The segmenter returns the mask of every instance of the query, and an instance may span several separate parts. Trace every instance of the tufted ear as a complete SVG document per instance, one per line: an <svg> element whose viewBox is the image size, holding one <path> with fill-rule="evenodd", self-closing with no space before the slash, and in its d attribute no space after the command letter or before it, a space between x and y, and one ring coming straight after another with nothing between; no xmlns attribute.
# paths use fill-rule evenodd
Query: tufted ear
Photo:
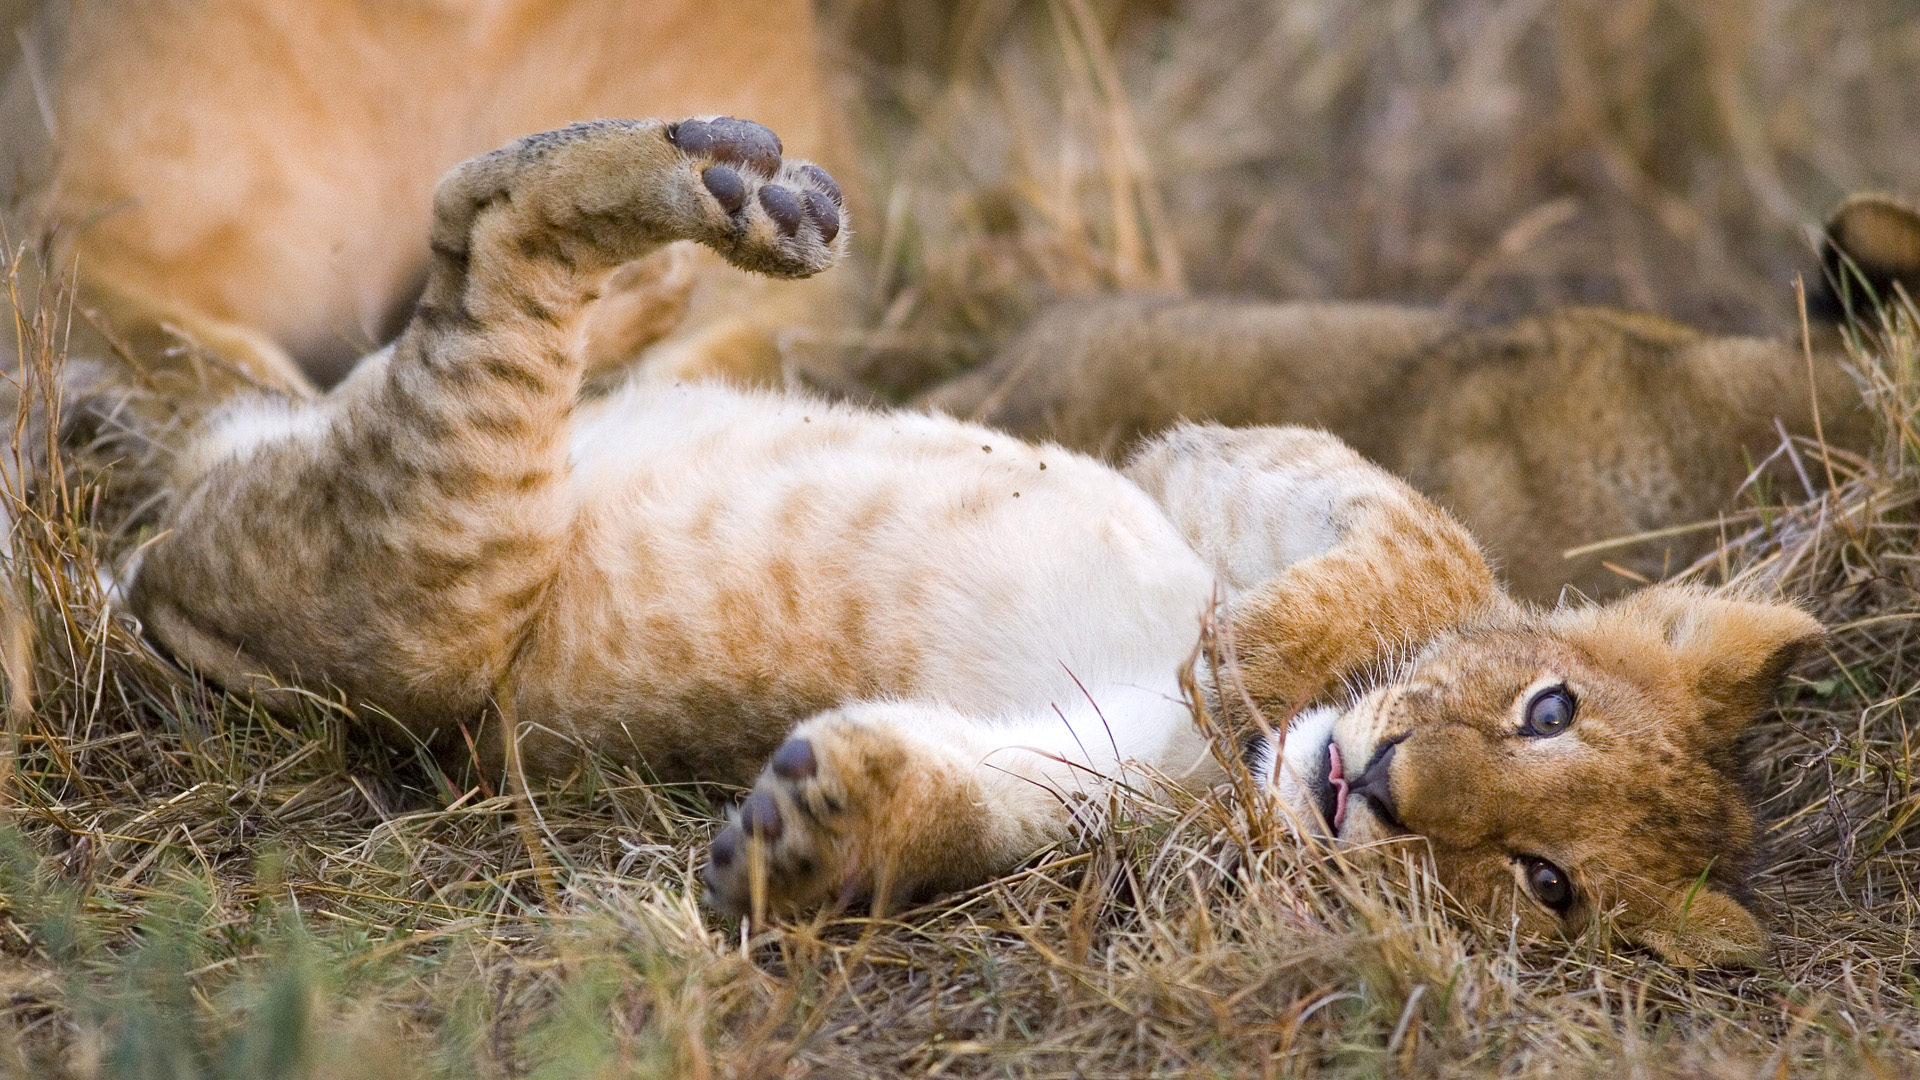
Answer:
<svg viewBox="0 0 1920 1080"><path fill-rule="evenodd" d="M1639 926L1624 928L1628 935L1659 953L1670 965L1685 968L1712 967L1753 967L1762 961L1769 937L1754 916L1727 893L1705 887L1682 892L1656 916Z"/></svg>
<svg viewBox="0 0 1920 1080"><path fill-rule="evenodd" d="M1878 194L1856 194L1842 201L1831 214L1825 228L1820 254L1826 281L1818 296L1809 296L1822 315L1834 319L1869 311L1873 302L1887 304L1894 300L1897 285L1920 301L1920 210L1892 197Z"/></svg>
<svg viewBox="0 0 1920 1080"><path fill-rule="evenodd" d="M1689 682L1702 701L1704 732L1718 742L1732 739L1769 706L1785 672L1798 659L1825 639L1825 631L1818 621L1792 604L1720 598L1699 588L1664 586L1645 589L1621 603L1660 627L1682 677Z"/></svg>

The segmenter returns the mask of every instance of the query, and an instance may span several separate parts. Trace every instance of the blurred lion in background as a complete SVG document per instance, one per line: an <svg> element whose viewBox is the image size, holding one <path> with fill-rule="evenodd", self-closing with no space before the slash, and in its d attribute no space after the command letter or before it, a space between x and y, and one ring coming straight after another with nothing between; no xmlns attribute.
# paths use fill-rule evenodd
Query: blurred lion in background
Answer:
<svg viewBox="0 0 1920 1080"><path fill-rule="evenodd" d="M0 103L0 187L15 239L34 237L54 271L78 270L79 291L69 350L78 358L124 360L182 399L245 383L303 397L340 380L355 361L393 336L411 311L429 262L426 228L432 186L454 164L519 136L587 118L727 114L752 117L779 129L793 152L838 168L846 153L819 80L813 10L807 0L705 0L695 3L635 3L624 0L57 0L12 6L19 48ZM593 361L617 364L653 344L662 367L675 374L778 379L781 334L815 320L786 283L754 279L687 244L611 275L588 336Z"/></svg>

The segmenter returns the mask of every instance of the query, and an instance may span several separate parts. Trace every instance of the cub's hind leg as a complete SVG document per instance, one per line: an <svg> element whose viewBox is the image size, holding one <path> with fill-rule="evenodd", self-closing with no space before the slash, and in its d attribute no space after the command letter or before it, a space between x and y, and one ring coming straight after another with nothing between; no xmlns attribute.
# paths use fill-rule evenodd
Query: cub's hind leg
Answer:
<svg viewBox="0 0 1920 1080"><path fill-rule="evenodd" d="M568 470L569 415L583 375L582 330L593 287L613 268L682 238L703 242L744 268L787 277L804 277L830 266L844 246L830 180L811 166L781 160L779 139L760 125L722 119L678 123L601 121L531 136L453 169L435 191L430 274L419 307L398 341L314 406L258 406L237 411L189 459L202 463L139 569L130 600L149 628L179 656L228 686L289 679L330 686L387 710L424 736L477 712L504 670L565 552L571 517Z"/></svg>
<svg viewBox="0 0 1920 1080"><path fill-rule="evenodd" d="M896 904L936 891L969 887L1012 869L1050 843L1067 837L1077 815L1099 813L1100 801L1085 798L1128 775L1133 763L1143 761L1177 782L1209 784L1217 778L1211 753L1169 680L1164 691L1117 685L1092 688L1084 701L1036 710L1029 716L974 717L941 705L893 702L856 703L812 717L797 727L771 758L751 792L713 842L704 876L708 903L728 913L745 914L760 906L777 914L866 897Z"/></svg>
<svg viewBox="0 0 1920 1080"><path fill-rule="evenodd" d="M873 896L896 903L929 891L964 887L989 879L1065 833L1069 818L1059 798L1047 789L996 769L1013 763L979 738L968 719L939 706L868 704L835 709L801 724L774 754L753 789L714 840L704 874L707 903L728 914L793 913L833 902Z"/></svg>
<svg viewBox="0 0 1920 1080"><path fill-rule="evenodd" d="M1155 498L1201 556L1214 566L1228 592L1226 635L1232 641L1240 684L1221 694L1230 708L1243 688L1270 718L1283 716L1339 690L1343 678L1399 654L1487 606L1508 603L1474 540L1459 522L1400 480L1324 431L1286 427L1227 428L1187 423L1145 444L1126 466L1126 474Z"/></svg>

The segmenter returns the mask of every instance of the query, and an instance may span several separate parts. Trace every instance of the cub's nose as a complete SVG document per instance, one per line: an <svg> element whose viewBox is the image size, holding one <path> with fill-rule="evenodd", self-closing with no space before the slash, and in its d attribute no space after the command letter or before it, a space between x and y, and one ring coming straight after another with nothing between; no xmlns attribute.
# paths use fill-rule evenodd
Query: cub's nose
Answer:
<svg viewBox="0 0 1920 1080"><path fill-rule="evenodd" d="M1360 776L1350 782L1349 799L1358 796L1366 797L1375 813L1386 825L1400 832L1409 832L1398 816L1389 781L1390 769L1399 743L1404 739L1404 735L1383 743L1375 752Z"/></svg>

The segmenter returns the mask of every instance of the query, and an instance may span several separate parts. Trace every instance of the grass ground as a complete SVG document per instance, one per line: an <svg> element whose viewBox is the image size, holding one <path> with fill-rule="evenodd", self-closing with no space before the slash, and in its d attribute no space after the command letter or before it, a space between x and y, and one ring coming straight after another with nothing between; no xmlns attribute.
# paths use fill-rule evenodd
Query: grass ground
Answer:
<svg viewBox="0 0 1920 1080"><path fill-rule="evenodd" d="M721 791L663 787L607 762L529 793L457 786L426 759L317 699L302 713L270 715L191 681L154 654L107 605L94 571L138 541L137 507L88 454L14 488L6 748L0 784L0 1075L74 1078L948 1076L1903 1076L1920 1062L1920 748L1908 734L1920 568L1920 334L1900 310L1862 336L1854 360L1885 437L1866 460L1797 445L1815 492L1769 493L1761 520L1692 573L1762 582L1806 599L1836 630L1828 653L1801 670L1752 740L1772 859L1756 886L1777 938L1773 962L1758 971L1686 973L1602 940L1533 944L1449 910L1408 847L1367 870L1284 838L1247 800L1143 790L1116 796L1112 826L1057 846L1004 880L886 920L842 917L748 934L699 910L695 876ZM1920 16L1902 3L1464 3L1142 5L846 2L824 9L853 93L876 213L865 232L874 317L862 349L814 375L901 392L981 355L1049 296L1112 287L1389 296L1501 309L1569 299L1619 299L1733 329L1792 330L1784 272L1801 253L1792 228L1846 187L1920 188L1911 142ZM59 297L14 295L32 403L59 363Z"/></svg>

